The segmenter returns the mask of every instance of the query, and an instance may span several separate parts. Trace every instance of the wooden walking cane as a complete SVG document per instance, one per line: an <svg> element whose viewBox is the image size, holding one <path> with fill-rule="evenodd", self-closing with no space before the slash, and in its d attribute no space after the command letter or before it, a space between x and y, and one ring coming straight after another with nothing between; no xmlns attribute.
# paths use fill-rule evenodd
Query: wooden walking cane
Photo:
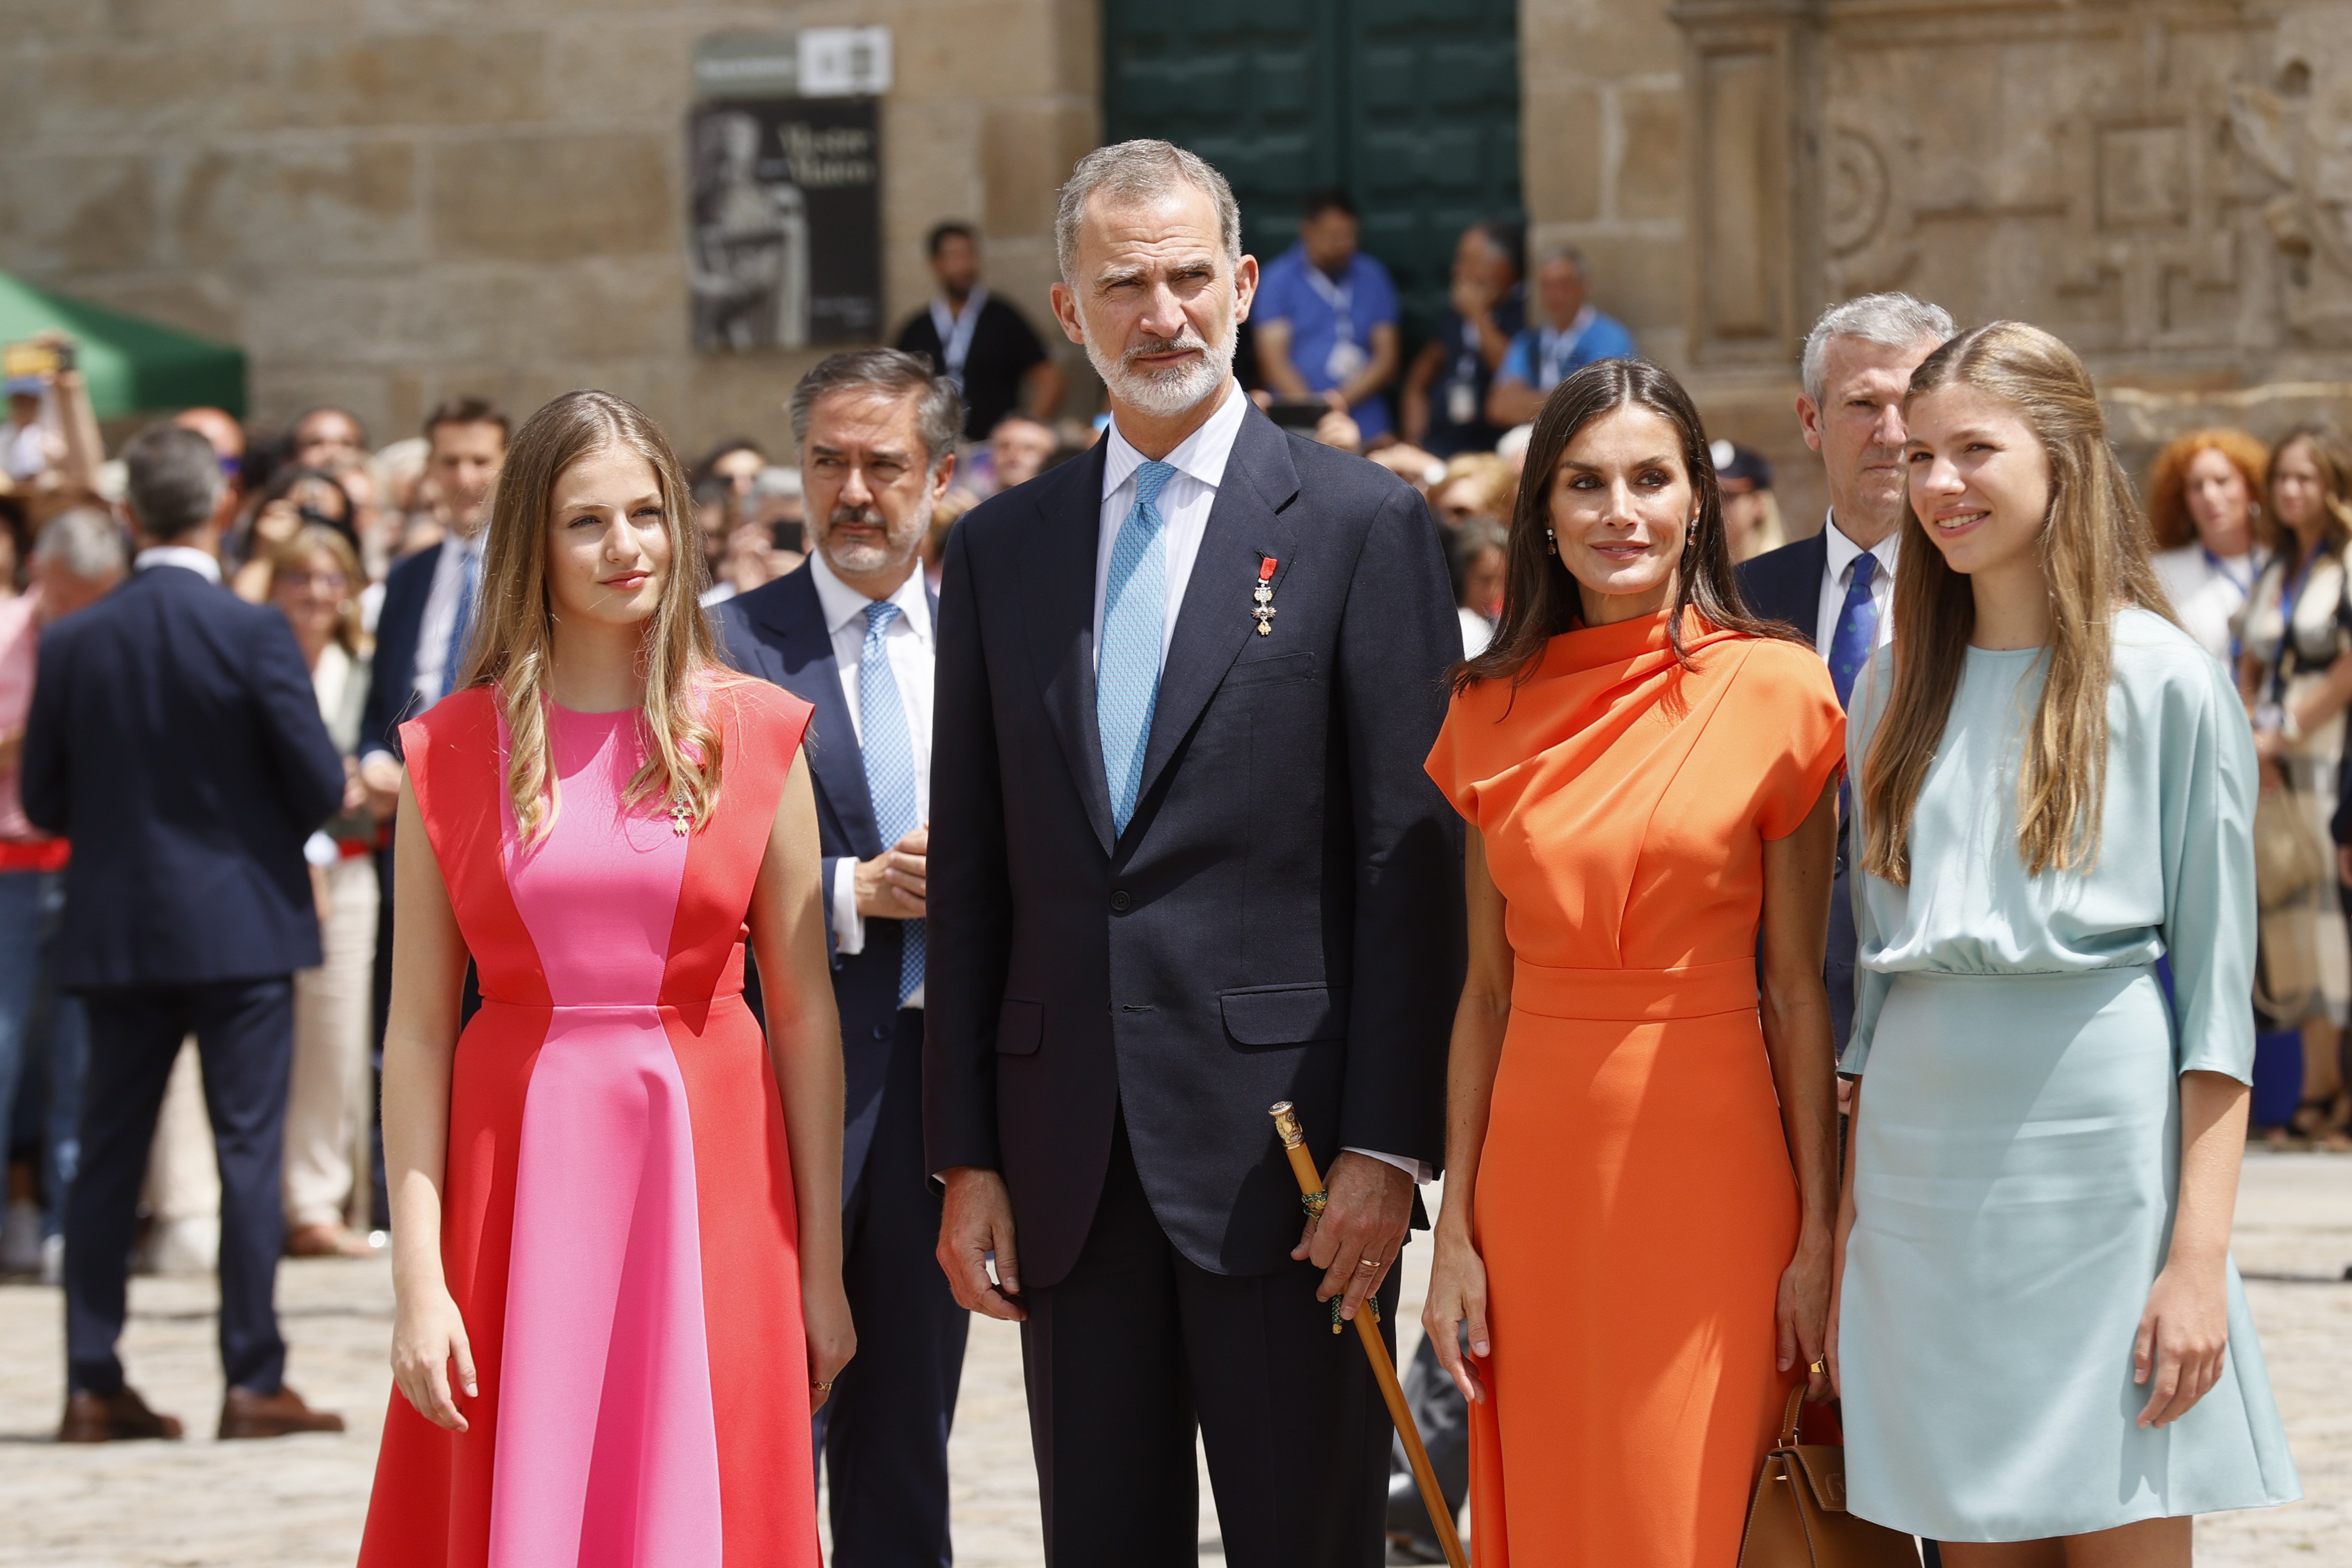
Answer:
<svg viewBox="0 0 2352 1568"><path fill-rule="evenodd" d="M1378 1306L1369 1294L1353 1321L1400 1438L1450 1568L1468 1568L1468 1561L1458 1538L1453 1513L1445 1500L1414 1420L1406 1403L1395 1368L1378 1326ZM1272 1105L1270 1112L1299 1186L1308 1215L1320 1219L1326 1198L1325 1183L1315 1165L1292 1103L1286 1101Z"/></svg>

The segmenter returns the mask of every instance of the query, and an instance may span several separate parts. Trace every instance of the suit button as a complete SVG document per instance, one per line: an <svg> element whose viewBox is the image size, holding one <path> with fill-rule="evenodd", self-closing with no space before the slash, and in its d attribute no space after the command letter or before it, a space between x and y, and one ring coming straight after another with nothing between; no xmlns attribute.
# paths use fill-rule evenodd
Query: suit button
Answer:
<svg viewBox="0 0 2352 1568"><path fill-rule="evenodd" d="M885 1026L876 1026L873 1030L873 1037L877 1040L885 1038L887 1031Z"/></svg>
<svg viewBox="0 0 2352 1568"><path fill-rule="evenodd" d="M1132 902L1130 894L1124 889L1113 891L1110 899L1110 905L1113 911L1118 913L1125 913L1130 908Z"/></svg>

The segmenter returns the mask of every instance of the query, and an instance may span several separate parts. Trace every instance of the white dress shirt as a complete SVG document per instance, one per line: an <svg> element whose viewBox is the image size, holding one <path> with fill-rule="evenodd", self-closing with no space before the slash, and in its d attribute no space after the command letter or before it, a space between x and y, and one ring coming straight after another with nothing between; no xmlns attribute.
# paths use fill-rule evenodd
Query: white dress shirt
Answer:
<svg viewBox="0 0 2352 1568"><path fill-rule="evenodd" d="M450 531L436 560L433 576L420 620L414 677L419 712L439 701L453 673L447 669L449 640L456 622L466 568L486 548L486 527L465 538ZM482 602L478 581L475 605L478 614Z"/></svg>
<svg viewBox="0 0 2352 1568"><path fill-rule="evenodd" d="M1165 599L1161 652L1163 665L1188 583L1233 447L1250 404L1235 382L1228 381L1223 401L1203 424L1172 449L1163 460L1178 470L1162 486L1156 501L1166 545ZM1135 471L1147 459L1126 440L1114 415L1108 427L1094 600L1094 645L1098 667L1112 552L1136 497ZM1366 1149L1349 1148L1411 1174L1418 1184L1429 1182L1434 1175L1425 1162Z"/></svg>
<svg viewBox="0 0 2352 1568"><path fill-rule="evenodd" d="M933 625L923 575L913 570L887 600L901 611L884 631L884 648L903 709L914 762L919 818L927 824L929 813L929 769L936 655ZM870 597L841 580L819 550L809 556L811 576L831 640L850 721L861 747L860 669ZM845 956L863 952L865 942L863 917L856 907L854 856L838 861L829 897L836 950ZM919 987L902 1005L915 1009L924 1006L924 988Z"/></svg>
<svg viewBox="0 0 2352 1568"><path fill-rule="evenodd" d="M1249 402L1236 382L1228 381L1223 401L1207 421L1167 455L1164 460L1178 470L1162 486L1156 500L1165 542L1165 609L1161 651L1163 663L1223 476ZM1108 425L1094 600L1094 643L1098 665L1111 559L1118 536L1136 500L1135 472L1147 459L1126 440L1115 417Z"/></svg>
<svg viewBox="0 0 2352 1568"><path fill-rule="evenodd" d="M215 586L223 585L223 574L217 557L211 552L190 546L167 544L143 549L137 553L132 562L134 572L157 566L172 566L193 571Z"/></svg>
<svg viewBox="0 0 2352 1568"><path fill-rule="evenodd" d="M1815 649L1826 660L1831 651L1837 622L1851 583L1853 565L1864 550L1839 528L1832 510L1823 527L1827 552L1818 605ZM1874 647L1885 647L1894 641L1893 596L1900 538L1898 528L1868 552L1877 559L1878 570L1869 591L1877 615Z"/></svg>

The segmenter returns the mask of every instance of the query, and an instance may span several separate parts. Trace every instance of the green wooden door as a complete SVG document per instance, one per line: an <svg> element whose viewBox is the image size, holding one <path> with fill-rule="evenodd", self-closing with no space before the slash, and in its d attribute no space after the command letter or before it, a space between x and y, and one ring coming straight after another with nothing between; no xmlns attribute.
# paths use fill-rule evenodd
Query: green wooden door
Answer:
<svg viewBox="0 0 2352 1568"><path fill-rule="evenodd" d="M1198 152L1230 179L1243 211L1245 246L1264 261L1292 245L1304 196L1326 185L1347 189L1363 214L1363 248L1390 267L1403 300L1409 351L1445 309L1452 251L1461 228L1480 218L1521 219L1516 0L1104 0L1106 140L1160 137Z"/></svg>

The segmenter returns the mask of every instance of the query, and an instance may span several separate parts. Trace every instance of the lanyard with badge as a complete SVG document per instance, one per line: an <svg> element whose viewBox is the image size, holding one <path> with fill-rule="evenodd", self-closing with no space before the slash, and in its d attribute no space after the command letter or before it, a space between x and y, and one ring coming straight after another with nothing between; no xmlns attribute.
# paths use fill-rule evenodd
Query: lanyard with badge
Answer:
<svg viewBox="0 0 2352 1568"><path fill-rule="evenodd" d="M961 394L964 389L964 371L978 321L988 295L985 286L973 287L960 316L950 311L944 298L934 298L929 308L934 329L940 340L944 376L953 383Z"/></svg>
<svg viewBox="0 0 2352 1568"><path fill-rule="evenodd" d="M1467 426L1476 422L1479 414L1477 382L1481 363L1479 353L1480 338L1476 322L1459 317L1460 340L1446 392L1447 422L1454 426Z"/></svg>
<svg viewBox="0 0 2352 1568"><path fill-rule="evenodd" d="M1595 312L1588 304L1567 329L1542 328L1538 335L1540 390L1549 390L1565 377L1579 344L1591 324Z"/></svg>
<svg viewBox="0 0 2352 1568"><path fill-rule="evenodd" d="M2237 606L2242 608L2250 599L2255 575L2251 559L2247 559L2246 575L2242 580L2225 559L2201 545L2199 549L2214 575L2228 583L2235 591ZM2242 636L2233 630L2231 639L2231 665L2234 669L2242 646ZM2237 618L2233 613L2231 621L2234 626Z"/></svg>
<svg viewBox="0 0 2352 1568"><path fill-rule="evenodd" d="M1343 384L1366 368L1370 359L1357 339L1352 312L1352 284L1335 281L1311 262L1303 268L1307 281L1331 311L1334 323L1334 341L1325 361L1324 371L1334 386Z"/></svg>

